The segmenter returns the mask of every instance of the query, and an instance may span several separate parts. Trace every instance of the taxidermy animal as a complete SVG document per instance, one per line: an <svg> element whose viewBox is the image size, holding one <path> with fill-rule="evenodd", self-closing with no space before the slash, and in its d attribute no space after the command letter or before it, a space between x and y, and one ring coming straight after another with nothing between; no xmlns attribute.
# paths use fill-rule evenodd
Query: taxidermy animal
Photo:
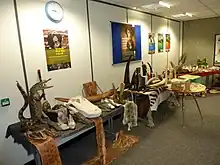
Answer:
<svg viewBox="0 0 220 165"><path fill-rule="evenodd" d="M58 130L60 130L60 128L55 124L57 123L52 122L49 118L44 112L43 106L41 102L41 100L44 96L44 94L40 95L39 91L41 91L45 89L51 88L54 86L47 86L46 83L52 79L47 79L49 80L44 80L40 82L37 83L30 88L30 95L28 96L27 94L18 82L17 81L17 86L22 95L24 99L24 104L22 108L21 108L19 112L18 117L21 122L22 127L26 130L31 130L36 129L37 124L47 124L53 127ZM31 118L25 118L23 114L26 109L28 106L29 104Z"/></svg>

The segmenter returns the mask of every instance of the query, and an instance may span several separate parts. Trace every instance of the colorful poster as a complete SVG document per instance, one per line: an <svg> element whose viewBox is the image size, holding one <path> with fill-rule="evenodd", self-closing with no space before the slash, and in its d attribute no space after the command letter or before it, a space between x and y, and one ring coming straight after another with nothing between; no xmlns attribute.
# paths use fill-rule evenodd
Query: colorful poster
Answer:
<svg viewBox="0 0 220 165"><path fill-rule="evenodd" d="M68 33L68 31L66 30L59 30L45 29L44 31L43 29L44 41L46 55L48 72L49 71L59 70L62 69L71 68L71 63L69 46Z"/></svg>
<svg viewBox="0 0 220 165"><path fill-rule="evenodd" d="M170 39L171 41L170 37L171 39L170 34L166 34L166 52L169 52L170 50L171 45L170 47L171 43Z"/></svg>
<svg viewBox="0 0 220 165"><path fill-rule="evenodd" d="M142 56L141 49L141 27L138 25L125 24L121 23L111 22L112 34L112 38L113 58L113 64L117 64L128 61L128 60L130 56L132 61L138 60L141 60Z"/></svg>
<svg viewBox="0 0 220 165"><path fill-rule="evenodd" d="M135 60L136 56L136 39L135 30L135 26L133 26L129 24L121 24L121 40L122 56L122 62L126 62L129 58L131 56L132 56L131 60Z"/></svg>
<svg viewBox="0 0 220 165"><path fill-rule="evenodd" d="M214 61L214 65L218 65L219 67L220 63L220 35L218 34L216 35L215 36L215 52Z"/></svg>
<svg viewBox="0 0 220 165"><path fill-rule="evenodd" d="M149 33L149 54L155 54L155 34L153 33Z"/></svg>
<svg viewBox="0 0 220 165"><path fill-rule="evenodd" d="M164 35L160 33L158 35L158 52L160 53L164 51Z"/></svg>

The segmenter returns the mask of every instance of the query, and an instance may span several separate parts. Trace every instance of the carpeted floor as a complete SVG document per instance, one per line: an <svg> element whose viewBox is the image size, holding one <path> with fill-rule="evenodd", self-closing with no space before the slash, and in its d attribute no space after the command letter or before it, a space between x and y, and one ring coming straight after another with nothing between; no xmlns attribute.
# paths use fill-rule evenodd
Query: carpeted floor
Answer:
<svg viewBox="0 0 220 165"><path fill-rule="evenodd" d="M181 113L180 108L174 109L169 109L166 103L161 104L159 111L154 114L157 127L153 129L147 128L143 123L139 123L139 127L133 128L130 133L140 137L139 143L133 148L123 155L117 160L112 163L112 165L220 165L220 95L211 95L205 98L198 98L199 103L204 117L204 123L202 124L195 104L191 97L187 97L185 103L186 114L185 112L186 129L181 127ZM62 147L61 152L61 157L64 165L79 165L91 158L96 154L96 144L94 130L86 135L79 138ZM121 121L117 120L115 124L117 130L127 127L122 126ZM163 116L163 120L161 120L161 116Z"/></svg>
<svg viewBox="0 0 220 165"><path fill-rule="evenodd" d="M131 150L124 154L120 159L115 161L112 165L220 165L220 95L212 95L205 98L198 98L199 103L204 117L204 124L201 123L199 114L196 108L194 101L189 97L187 97L185 102L186 118L186 128L182 128L180 125L181 121L181 113L180 109L176 109L173 114L172 111L167 109L167 105L162 103L159 114L162 113L161 111L167 110L167 112L162 122L160 122L157 128L151 130L141 125L141 126L133 130L134 134L139 135L141 138L140 142Z"/></svg>

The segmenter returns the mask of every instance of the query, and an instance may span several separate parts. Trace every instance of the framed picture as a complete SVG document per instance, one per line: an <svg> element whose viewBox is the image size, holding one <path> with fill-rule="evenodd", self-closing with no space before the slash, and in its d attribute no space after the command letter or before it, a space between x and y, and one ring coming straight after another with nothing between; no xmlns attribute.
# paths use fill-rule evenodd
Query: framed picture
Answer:
<svg viewBox="0 0 220 165"><path fill-rule="evenodd" d="M160 53L164 52L164 35L161 33L159 33L158 36L158 53Z"/></svg>
<svg viewBox="0 0 220 165"><path fill-rule="evenodd" d="M53 71L63 69L71 68L71 62L69 45L68 32L68 30L59 30L49 29L45 29L43 30L44 44L47 62L47 65L48 71Z"/></svg>
<svg viewBox="0 0 220 165"><path fill-rule="evenodd" d="M166 34L166 52L170 52L171 44L171 39L170 34Z"/></svg>
<svg viewBox="0 0 220 165"><path fill-rule="evenodd" d="M112 34L113 55L113 64L117 64L125 62L127 62L130 56L132 56L131 61L141 60L141 27L138 25L134 25L121 23L111 22Z"/></svg>
<svg viewBox="0 0 220 165"><path fill-rule="evenodd" d="M214 64L212 65L216 66L220 66L220 34L216 34L215 36L214 51L214 61L213 59Z"/></svg>
<svg viewBox="0 0 220 165"><path fill-rule="evenodd" d="M149 45L148 54L155 54L155 34L153 33L149 33L148 39L149 41Z"/></svg>

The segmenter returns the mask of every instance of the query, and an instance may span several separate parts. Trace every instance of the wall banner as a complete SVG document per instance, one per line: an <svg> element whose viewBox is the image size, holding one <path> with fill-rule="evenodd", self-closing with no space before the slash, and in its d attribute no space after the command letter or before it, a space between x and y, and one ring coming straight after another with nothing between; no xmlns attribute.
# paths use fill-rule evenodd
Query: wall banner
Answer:
<svg viewBox="0 0 220 165"><path fill-rule="evenodd" d="M160 33L158 35L158 53L160 53L164 52L164 35Z"/></svg>
<svg viewBox="0 0 220 165"><path fill-rule="evenodd" d="M171 44L171 39L170 34L166 34L166 52L170 52Z"/></svg>
<svg viewBox="0 0 220 165"><path fill-rule="evenodd" d="M128 61L129 57L132 56L131 60L133 61L137 60L141 60L141 30L140 26L136 25L127 24L111 22L112 34L113 54L113 64L116 64Z"/></svg>
<svg viewBox="0 0 220 165"><path fill-rule="evenodd" d="M155 34L153 33L149 33L149 38L148 36L149 42L149 47L148 54L155 54Z"/></svg>
<svg viewBox="0 0 220 165"><path fill-rule="evenodd" d="M49 71L59 70L62 69L71 68L71 63L69 46L68 33L68 31L66 30L59 30L45 29L44 31L43 29L44 41L46 55L48 72Z"/></svg>

